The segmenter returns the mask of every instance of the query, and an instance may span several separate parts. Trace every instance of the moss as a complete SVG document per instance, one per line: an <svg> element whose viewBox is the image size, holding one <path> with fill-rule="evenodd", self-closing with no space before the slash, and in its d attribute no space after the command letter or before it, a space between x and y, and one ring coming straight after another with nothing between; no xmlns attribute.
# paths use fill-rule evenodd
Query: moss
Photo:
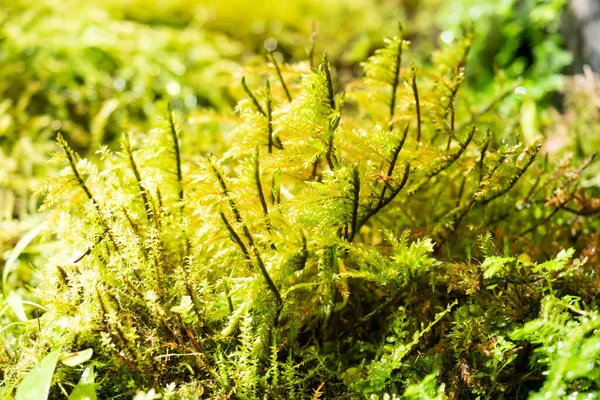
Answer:
<svg viewBox="0 0 600 400"><path fill-rule="evenodd" d="M44 312L39 318L4 327L3 382L0 391L9 398L25 373L54 348L66 353L93 349L92 359L57 367L50 398L69 395L87 367L94 366L97 397L174 398L288 399L409 398L453 399L488 398L564 398L578 394L597 396L598 355L597 260L578 255L590 250L586 239L597 236L597 214L583 215L598 185L582 185L582 177L596 165L593 153L573 158L561 152L540 156L545 140L524 135L525 126L507 121L504 113L520 106L512 81L475 107L470 100L481 97L468 86L468 55L474 38L470 35L436 51L427 63L411 62L410 43L401 29L363 63L364 75L341 89L326 54L316 67L306 61L279 64L273 56L267 64L247 68L237 92L246 94L236 107L237 115L205 113L220 132L211 146L199 146L197 131L187 131L186 112L164 106L162 125L152 129L132 119L131 129L120 137L121 147L102 146L94 159L81 158L64 137L58 134L59 151L52 158L57 171L40 185L45 220L57 243L40 275L40 284L35 293ZM568 221L572 213L581 214L575 233Z"/></svg>

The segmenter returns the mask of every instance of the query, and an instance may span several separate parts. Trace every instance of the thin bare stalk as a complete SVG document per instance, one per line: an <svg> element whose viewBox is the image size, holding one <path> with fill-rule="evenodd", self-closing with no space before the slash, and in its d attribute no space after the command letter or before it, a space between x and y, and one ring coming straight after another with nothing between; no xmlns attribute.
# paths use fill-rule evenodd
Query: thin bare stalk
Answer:
<svg viewBox="0 0 600 400"><path fill-rule="evenodd" d="M281 83L287 98L290 103L292 99L292 98L289 91L287 86L282 76L281 71L276 59L273 54L271 50L268 53L274 65L276 72L277 75L280 82Z"/></svg>
<svg viewBox="0 0 600 400"><path fill-rule="evenodd" d="M222 211L220 211L220 215L221 219L225 225L227 230L233 239L235 243L239 246L244 256L249 263L249 264L252 269L251 259L250 255L245 245L238 234L233 228L226 217Z"/></svg>
<svg viewBox="0 0 600 400"><path fill-rule="evenodd" d="M357 225L357 231L373 216L376 214L391 202L400 192L405 186L408 181L409 176L410 172L410 163L406 163L404 173L401 181L399 185L389 194L387 198L380 200L377 206L369 210L367 213Z"/></svg>
<svg viewBox="0 0 600 400"><path fill-rule="evenodd" d="M399 83L400 76L400 72L402 53L403 39L401 38L399 42L397 51L396 56L394 70L394 79L392 85L392 90L390 104L390 110L389 129L392 131L395 112L396 102L396 94ZM402 33L402 29L400 27L400 33Z"/></svg>
<svg viewBox="0 0 600 400"><path fill-rule="evenodd" d="M352 242L357 232L358 222L358 212L360 196L360 181L359 170L357 164L353 168L352 184L353 188L353 201L351 229L351 233L347 240L350 242Z"/></svg>
<svg viewBox="0 0 600 400"><path fill-rule="evenodd" d="M409 123L406 123L403 133L403 135L398 144L394 150L392 158L387 173L386 178L392 177L393 172L400 152L402 149L407 137L409 129ZM385 184L379 197L379 203L381 204L384 200L387 188L387 184Z"/></svg>
<svg viewBox="0 0 600 400"><path fill-rule="evenodd" d="M417 142L420 142L421 138L421 114L419 96L418 89L416 81L417 76L414 61L411 66L412 83L411 83L415 101L416 108L417 124Z"/></svg>
<svg viewBox="0 0 600 400"><path fill-rule="evenodd" d="M143 204L146 215L147 220L149 220L153 217L150 209L148 198L148 193L142 182L141 176L133 155L130 142L129 134L126 131L124 135L123 147L128 158L130 165L135 177Z"/></svg>
<svg viewBox="0 0 600 400"><path fill-rule="evenodd" d="M323 69L325 73L328 89L328 99L332 110L335 110L335 104L333 86L330 68L327 56L327 52L325 52L322 63Z"/></svg>
<svg viewBox="0 0 600 400"><path fill-rule="evenodd" d="M266 81L267 103L267 113L266 118L267 116L268 130L268 153L272 155L273 149L273 137L272 114L272 99L269 80Z"/></svg>
<svg viewBox="0 0 600 400"><path fill-rule="evenodd" d="M89 200L91 200L95 208L100 212L100 208L98 203L92 195L90 191L85 182L81 176L77 168L75 161L75 156L73 152L68 145L62 134L58 133L57 140L59 144L63 149L68 160L72 171L76 179L78 184L87 196Z"/></svg>
<svg viewBox="0 0 600 400"><path fill-rule="evenodd" d="M241 81L242 87L243 88L245 92L251 100L257 111L264 116L268 116L267 115L263 109L255 96L248 87L245 80L245 77L242 77Z"/></svg>
<svg viewBox="0 0 600 400"><path fill-rule="evenodd" d="M268 208L265 196L264 195L260 178L259 152L258 145L255 149L255 183L257 187L258 194L263 211L263 213L266 217L268 214Z"/></svg>
<svg viewBox="0 0 600 400"><path fill-rule="evenodd" d="M170 102L168 105L168 114L170 130L173 142L173 149L175 154L176 168L178 184L178 193L180 204L180 208L182 215L184 208L184 193L182 183L182 177L181 160L179 140L176 128L173 117L173 113Z"/></svg>

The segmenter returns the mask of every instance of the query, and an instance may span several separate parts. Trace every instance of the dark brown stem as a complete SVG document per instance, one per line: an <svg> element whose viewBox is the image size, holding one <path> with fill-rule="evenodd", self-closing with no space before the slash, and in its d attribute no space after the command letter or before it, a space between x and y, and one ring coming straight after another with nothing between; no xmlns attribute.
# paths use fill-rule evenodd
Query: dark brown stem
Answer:
<svg viewBox="0 0 600 400"><path fill-rule="evenodd" d="M357 225L357 231L374 215L377 213L390 203L399 193L405 186L408 181L409 176L410 172L410 163L406 163L404 172L402 180L396 189L393 190L388 197L380 201L377 206L368 211L361 221Z"/></svg>
<svg viewBox="0 0 600 400"><path fill-rule="evenodd" d="M208 159L209 164L215 175L222 191L223 196L227 199L231 209L234 215L237 222L242 224L242 218L233 199L230 195L223 177L216 167L212 161L210 157Z"/></svg>
<svg viewBox="0 0 600 400"><path fill-rule="evenodd" d="M459 192L457 196L457 201L456 205L457 207L459 206L464 192L464 188L466 183L467 178L468 177L464 176L461 182L461 184L459 188Z"/></svg>
<svg viewBox="0 0 600 400"><path fill-rule="evenodd" d="M317 180L318 173L318 169L320 158L318 155L313 164L310 180Z"/></svg>
<svg viewBox="0 0 600 400"><path fill-rule="evenodd" d="M230 195L225 182L222 176L209 157L208 162L216 176L224 196L228 199L230 207L235 217L237 222L241 224L244 234L257 261L260 271L264 278L269 288L274 295L278 304L276 318L277 319L282 308L283 302L280 293L272 280L264 264L257 247L256 247L252 236L247 226L242 219L241 216L233 199ZM221 210L220 215L228 230L238 245L239 245L247 260L251 263L251 258L247 249L231 225Z"/></svg>
<svg viewBox="0 0 600 400"><path fill-rule="evenodd" d="M357 165L355 165L352 172L353 172L352 177L353 195L352 222L351 233L349 237L347 236L349 242L352 242L357 232L358 218L358 212L360 196L360 181L359 170Z"/></svg>
<svg viewBox="0 0 600 400"><path fill-rule="evenodd" d="M335 168L335 165L334 160L335 156L333 154L333 149L334 133L330 125L329 133L330 135L328 141L328 145L327 150L325 156L327 163L329 167L332 172Z"/></svg>
<svg viewBox="0 0 600 400"><path fill-rule="evenodd" d="M234 313L234 309L232 301L229 292L230 294L230 291L227 283L226 280L223 280L225 291L228 307L231 315L232 314Z"/></svg>
<svg viewBox="0 0 600 400"><path fill-rule="evenodd" d="M138 368L135 361L135 354L131 350L129 343L124 334L118 327L114 327L114 329L117 333L116 337L117 336L129 358L122 357L126 363L132 370L136 371ZM102 313L102 319L105 325L107 332L111 337L115 336L113 332L113 327L110 323L107 318L108 314L108 310L103 299L99 288L96 282L95 287L96 294Z"/></svg>
<svg viewBox="0 0 600 400"><path fill-rule="evenodd" d="M451 99L449 104L450 110L450 135L449 133L446 149L446 151L449 151L451 143L452 138L455 134L455 114L454 103L453 99Z"/></svg>
<svg viewBox="0 0 600 400"><path fill-rule="evenodd" d="M260 176L259 154L259 150L258 145L255 149L255 183L257 187L258 194L263 211L263 213L266 217L268 214L268 209L267 204L262 187Z"/></svg>
<svg viewBox="0 0 600 400"><path fill-rule="evenodd" d="M267 115L263 109L255 96L250 90L247 85L245 79L245 77L242 77L241 81L242 87L247 95L248 95L257 111L264 116L268 116Z"/></svg>
<svg viewBox="0 0 600 400"><path fill-rule="evenodd" d="M417 142L420 142L421 138L421 114L419 96L418 89L416 81L416 71L414 61L411 66L412 82L412 88L414 96L416 108L417 122Z"/></svg>
<svg viewBox="0 0 600 400"><path fill-rule="evenodd" d="M546 170L548 161L548 155L547 152L544 158L544 164L542 169L538 175L534 183L520 204L521 206L527 204L535 191L537 188L541 180L541 178L544 174Z"/></svg>
<svg viewBox="0 0 600 400"><path fill-rule="evenodd" d="M394 79L392 85L392 89L390 105L390 110L389 129L392 130L393 128L394 119L396 102L396 93L399 82L401 61L402 53L403 39L400 39L396 55L394 73Z"/></svg>
<svg viewBox="0 0 600 400"><path fill-rule="evenodd" d="M81 176L76 166L74 154L61 134L59 133L57 137L57 140L59 144L63 149L68 160L72 171L76 178L77 182L80 187L85 193L89 200L91 200L95 208L100 211L99 205L92 195L90 191Z"/></svg>
<svg viewBox="0 0 600 400"><path fill-rule="evenodd" d="M277 309L275 319L275 324L279 323L278 322L279 315L283 307L283 302L279 291L272 280L265 266L258 250L250 238L250 244L254 254L257 260L259 268L266 282L268 287L275 297L277 304Z"/></svg>
<svg viewBox="0 0 600 400"><path fill-rule="evenodd" d="M460 148L454 153L446 157L446 162L426 175L426 179L422 184L421 182L420 187L428 180L432 178L448 168L462 155L472 140L476 131L476 127L472 126L471 130L470 130L467 138L464 142L460 144Z"/></svg>
<svg viewBox="0 0 600 400"><path fill-rule="evenodd" d="M270 84L269 80L266 81L267 101L267 111L268 135L268 153L272 155L273 143L273 138L272 115L272 99L270 89Z"/></svg>
<svg viewBox="0 0 600 400"><path fill-rule="evenodd" d="M152 218L152 214L149 205L147 189L143 186L141 176L138 168L133 156L129 136L127 132L124 135L125 138L123 144L124 149L128 157L129 163L130 161L130 166L134 174L142 200L147 219L149 222Z"/></svg>
<svg viewBox="0 0 600 400"><path fill-rule="evenodd" d="M173 113L170 102L168 105L168 112L170 131L172 137L173 143L173 149L175 154L176 168L177 177L178 183L178 194L180 205L180 210L183 215L184 207L184 193L182 183L181 154L180 153L179 140L173 117Z"/></svg>
<svg viewBox="0 0 600 400"><path fill-rule="evenodd" d="M227 230L231 236L234 241L239 247L247 261L249 262L250 268L252 268L251 259L250 255L245 245L238 234L233 228L222 211L219 211L221 219L225 225Z"/></svg>
<svg viewBox="0 0 600 400"><path fill-rule="evenodd" d="M538 152L541 147L541 144L533 148L526 163L523 167L519 169L517 173L510 178L508 183L506 187L483 201L484 205L492 201L501 196L510 190L520 178L526 171L533 162Z"/></svg>
<svg viewBox="0 0 600 400"><path fill-rule="evenodd" d="M407 137L409 129L409 123L406 123L403 133L403 135L398 144L394 150L390 164L387 172L386 179L391 178L400 152L402 149ZM379 203L381 204L384 200L387 188L387 184L385 184L379 197Z"/></svg>
<svg viewBox="0 0 600 400"><path fill-rule="evenodd" d="M276 60L276 59L271 51L267 52L270 56L271 60L273 63L276 70L276 73L280 82L281 83L288 100L289 102L293 101L289 91L287 86L282 76L280 68Z"/></svg>
<svg viewBox="0 0 600 400"><path fill-rule="evenodd" d="M543 225L549 221L574 198L572 194L567 200L562 202L557 206L555 208L548 216L544 218L540 221L535 223L534 225L527 229L523 231L518 235L523 236L530 233L534 231L539 227Z"/></svg>
<svg viewBox="0 0 600 400"><path fill-rule="evenodd" d="M91 251L102 241L104 234L98 237L94 244L87 249L84 253L72 262L73 264L77 264L78 263L83 259L90 254L91 254Z"/></svg>
<svg viewBox="0 0 600 400"><path fill-rule="evenodd" d="M332 110L335 110L335 102L334 98L333 85L331 75L330 68L327 56L327 52L325 52L322 63L323 69L325 73L327 83L328 91L328 99Z"/></svg>

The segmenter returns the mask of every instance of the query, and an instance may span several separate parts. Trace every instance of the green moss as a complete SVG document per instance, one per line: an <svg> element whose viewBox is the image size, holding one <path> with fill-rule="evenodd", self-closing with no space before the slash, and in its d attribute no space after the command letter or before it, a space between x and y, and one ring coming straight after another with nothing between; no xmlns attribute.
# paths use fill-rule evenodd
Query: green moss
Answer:
<svg viewBox="0 0 600 400"><path fill-rule="evenodd" d="M409 64L408 42L399 33L363 64L366 76L351 82L342 94L333 81L327 57L314 69L306 63L263 67L271 82L264 91L257 75L242 84L249 97L238 104L239 121L225 150L212 155L193 152L195 138L177 127L182 114L167 112L163 126L145 133L133 130L123 137L121 152L103 146L95 163L80 158L59 135L61 150L53 159L61 171L42 184L48 222L61 245L41 272L44 276L37 293L47 311L38 319L5 330L7 358L2 389L8 397L24 372L52 348L60 346L67 352L92 348L98 396L148 398L160 391L167 398L319 398L394 398L404 394L408 398L521 398L538 393L561 398L575 392L596 394L596 307L592 299L599 291L593 274L583 274L587 260L575 258L572 240L561 219L587 164L553 164L538 157L540 139L523 142L519 125L506 126L495 110L512 86L474 112L467 107L462 89L471 37L436 52L431 65ZM78 381L85 365L58 367L51 397ZM568 340L569 352L559 352L562 339ZM598 223L593 217L584 223L592 229Z"/></svg>
<svg viewBox="0 0 600 400"><path fill-rule="evenodd" d="M568 95L578 139L551 149L552 124L513 78L520 71L499 72L494 84L481 86L481 66L471 66L469 55L482 52L472 33L439 48L427 59L409 48L415 27L402 28L362 63L364 78L348 74L356 61L323 55L314 47L307 61L297 48L285 61L271 53L267 64L251 59L243 70L241 85L231 77L240 46L212 31L222 19L202 27L184 14L181 21L127 4L106 6L111 14L76 6L77 19L50 1L33 4L21 1L0 11L1 57L0 147L12 160L0 181L15 198L29 199L34 186L44 202L38 215L34 199L18 213L24 224L6 236L10 253L3 271L0 361L3 366L0 393L10 399L28 372L53 350L64 353L55 371L49 398L62 398L93 390L99 398L364 399L417 399L578 398L598 396L598 260L595 249L598 238L597 187L594 137L584 133L596 126L587 109L595 96ZM286 45L302 21L292 17L281 42ZM58 148L49 167L40 168L46 153ZM226 110L231 97L240 97L234 116ZM12 220L16 202L2 210ZM338 5L345 13L356 15L353 6ZM331 50L339 55L347 36ZM287 18L297 13L273 8ZM505 49L507 67L514 49ZM28 189L14 196L23 181ZM77 359L75 351L93 356ZM539 90L550 90L544 79Z"/></svg>

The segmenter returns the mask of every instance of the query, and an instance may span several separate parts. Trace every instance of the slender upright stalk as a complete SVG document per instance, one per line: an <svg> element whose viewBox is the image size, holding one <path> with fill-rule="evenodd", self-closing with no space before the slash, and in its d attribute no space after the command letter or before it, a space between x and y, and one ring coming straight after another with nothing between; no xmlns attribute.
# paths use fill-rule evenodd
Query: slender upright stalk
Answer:
<svg viewBox="0 0 600 400"><path fill-rule="evenodd" d="M353 197L352 202L353 200L351 231L350 235L347 241L352 242L357 232L358 224L358 212L360 196L360 180L358 164L353 167L352 175Z"/></svg>
<svg viewBox="0 0 600 400"><path fill-rule="evenodd" d="M287 98L290 103L292 100L290 93L281 73L281 71L276 59L273 54L271 50L268 53L274 65L276 72L277 75L280 82L281 83Z"/></svg>
<svg viewBox="0 0 600 400"><path fill-rule="evenodd" d="M325 52L322 63L323 69L325 73L328 89L328 99L332 110L335 110L335 102L334 95L333 86L330 68L327 55L327 52Z"/></svg>
<svg viewBox="0 0 600 400"><path fill-rule="evenodd" d="M392 85L392 90L390 104L390 113L389 126L390 132L393 128L395 111L396 103L396 94L399 83L400 76L400 72L402 53L403 40L400 39L396 55L394 70L394 79Z"/></svg>
<svg viewBox="0 0 600 400"><path fill-rule="evenodd" d="M264 195L260 178L259 152L258 145L255 149L255 183L257 187L258 194L263 211L263 213L266 217L268 214L268 208L265 196Z"/></svg>
<svg viewBox="0 0 600 400"><path fill-rule="evenodd" d="M266 83L267 101L266 106L267 104L267 114L266 114L268 126L268 153L272 155L273 149L273 137L272 114L272 100L270 84L269 80L267 79Z"/></svg>
<svg viewBox="0 0 600 400"><path fill-rule="evenodd" d="M129 135L126 131L124 135L123 147L127 156L132 170L138 186L139 191L143 204L146 215L146 219L149 221L152 217L152 214L148 198L148 193L142 182L141 176L137 165L135 161L131 147Z"/></svg>
<svg viewBox="0 0 600 400"><path fill-rule="evenodd" d="M60 132L57 137L57 140L59 144L63 149L68 160L72 171L80 188L83 190L89 200L91 200L95 208L100 212L100 208L98 203L92 195L90 191L85 182L81 176L77 168L75 161L75 156L73 152Z"/></svg>
<svg viewBox="0 0 600 400"><path fill-rule="evenodd" d="M416 81L416 70L414 61L411 66L412 84L412 88L414 96L416 108L417 122L417 142L420 142L421 138L421 114L419 96L418 89Z"/></svg>
<svg viewBox="0 0 600 400"><path fill-rule="evenodd" d="M168 105L168 114L170 130L171 135L173 142L173 149L175 154L176 168L177 177L178 183L178 193L180 204L180 209L183 214L184 206L184 193L182 183L182 177L181 160L179 139L173 117L173 113L170 102Z"/></svg>
<svg viewBox="0 0 600 400"><path fill-rule="evenodd" d="M242 87L243 88L245 92L251 100L257 111L264 116L266 116L267 115L263 109L255 96L251 91L247 85L245 79L245 77L242 77L241 81Z"/></svg>
<svg viewBox="0 0 600 400"><path fill-rule="evenodd" d="M405 126L402 137L398 144L394 150L392 158L387 173L386 178L391 178L400 152L406 140L408 134L409 128L409 122ZM384 184L382 191L380 195L379 205L383 203L385 196L387 188L387 184Z"/></svg>

